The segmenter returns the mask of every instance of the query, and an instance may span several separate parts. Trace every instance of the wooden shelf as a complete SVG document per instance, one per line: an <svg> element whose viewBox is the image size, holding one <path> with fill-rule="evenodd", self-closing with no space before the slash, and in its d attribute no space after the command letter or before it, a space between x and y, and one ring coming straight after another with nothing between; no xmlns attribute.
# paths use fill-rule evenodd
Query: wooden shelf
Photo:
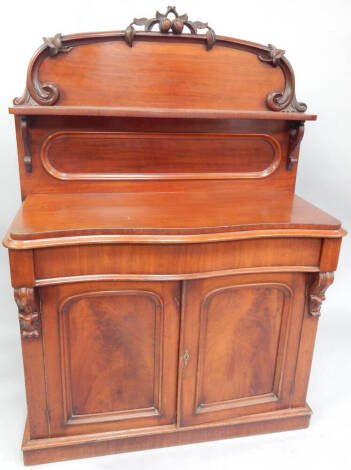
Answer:
<svg viewBox="0 0 351 470"><path fill-rule="evenodd" d="M114 107L68 106L17 106L9 108L10 114L21 115L56 115L79 116L141 117L148 118L180 118L184 119L188 118L209 119L250 119L273 120L295 120L302 121L318 119L316 115L293 112L253 111L246 111L227 109L205 109L183 108L153 108L131 107Z"/></svg>
<svg viewBox="0 0 351 470"><path fill-rule="evenodd" d="M271 236L341 236L340 222L299 197L289 193L279 194L268 191L253 192L248 194L232 191L216 191L218 192L136 193L83 194L34 194L27 197L17 215L4 242L5 246L12 248L23 248L71 244L117 242L131 242L188 243L216 241L243 238L257 238Z"/></svg>

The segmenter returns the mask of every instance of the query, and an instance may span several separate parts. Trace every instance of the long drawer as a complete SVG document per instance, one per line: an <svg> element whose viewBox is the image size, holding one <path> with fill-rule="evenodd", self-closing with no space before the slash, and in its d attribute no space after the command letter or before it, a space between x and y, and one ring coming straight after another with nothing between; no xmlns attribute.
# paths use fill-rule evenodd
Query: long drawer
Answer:
<svg viewBox="0 0 351 470"><path fill-rule="evenodd" d="M97 276L129 276L133 278L158 277L166 279L174 278L194 278L221 274L237 270L283 270L312 271L318 269L321 250L321 238L268 238L209 243L186 244L111 244L70 246L36 249L34 253L35 273L36 279L41 281L57 279L56 282L66 281L70 278L83 277L91 280Z"/></svg>

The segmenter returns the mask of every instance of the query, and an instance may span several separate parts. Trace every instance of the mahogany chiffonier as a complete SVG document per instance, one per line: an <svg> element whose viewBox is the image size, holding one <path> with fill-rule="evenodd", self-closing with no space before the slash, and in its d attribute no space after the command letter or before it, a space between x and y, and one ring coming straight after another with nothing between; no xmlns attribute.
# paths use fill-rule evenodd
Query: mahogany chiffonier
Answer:
<svg viewBox="0 0 351 470"><path fill-rule="evenodd" d="M322 301L336 269L343 232L339 221L293 194L305 121L316 120L296 98L293 68L280 48L220 36L206 23L193 21L170 6L165 13L135 20L123 31L47 37L29 64L25 94L10 109L16 124L22 204L3 242L9 250L12 284L18 309L23 353L28 415L23 441L24 463L30 464L307 427L311 414L306 395L318 318Z"/></svg>

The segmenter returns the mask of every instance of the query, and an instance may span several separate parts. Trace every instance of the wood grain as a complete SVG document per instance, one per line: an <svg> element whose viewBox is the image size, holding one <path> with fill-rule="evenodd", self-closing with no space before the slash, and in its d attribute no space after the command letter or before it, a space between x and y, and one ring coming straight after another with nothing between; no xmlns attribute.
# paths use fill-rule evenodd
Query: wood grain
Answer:
<svg viewBox="0 0 351 470"><path fill-rule="evenodd" d="M228 119L245 120L256 119L263 120L267 119L272 120L292 121L297 120L313 121L317 119L317 115L288 112L250 111L230 109L226 110L218 109L180 108L155 108L151 107L147 108L130 106L126 107L80 106L55 106L55 108L47 106L26 106L20 105L15 107L9 107L9 113L16 115L28 115L33 116L37 115L54 116L89 116L112 117L122 117L126 118L130 117L147 118L161 118L165 119L172 118L185 119L183 118L202 119Z"/></svg>
<svg viewBox="0 0 351 470"><path fill-rule="evenodd" d="M217 95L221 92L221 108L226 109L232 102L240 109L270 109L274 111L285 110L303 112L308 107L303 103L298 103L295 96L295 82L293 70L283 51L271 45L266 46L225 37L212 37L211 46L216 39L216 47L210 53L200 46L204 39L209 45L207 36L189 35L170 36L146 31L132 34L139 43L131 49L121 41L129 37L128 41L131 45L129 32L91 33L67 36L58 35L47 39L34 55L29 65L27 75L27 86L23 96L14 100L15 105L32 104L53 105L58 102L62 105L122 105L132 102L147 107L150 103L172 107L191 107L196 103L203 107L211 108L219 102ZM238 77L245 78L246 87L242 87ZM83 83L80 75L84 72L85 79ZM214 67L207 67L209 59ZM177 93L173 93L175 84ZM197 90L195 95L190 90ZM70 71L66 76L64 70Z"/></svg>
<svg viewBox="0 0 351 470"><path fill-rule="evenodd" d="M136 284L127 282L104 282L61 285L42 288L42 316L45 348L44 352L47 374L47 397L50 414L51 436L74 435L87 433L158 426L175 422L178 342L179 330L178 315L179 283L141 282Z"/></svg>
<svg viewBox="0 0 351 470"><path fill-rule="evenodd" d="M30 465L79 458L83 458L122 452L127 452L145 449L178 445L250 435L306 428L309 424L311 413L309 406L293 408L239 418L230 421L183 428L177 428L173 426L165 426L153 429L139 430L124 436L117 432L106 434L97 434L37 440L28 440L26 435L22 446L25 465Z"/></svg>
<svg viewBox="0 0 351 470"><path fill-rule="evenodd" d="M185 134L150 133L144 134L137 133L75 132L66 132L62 131L49 135L41 147L41 162L48 173L55 178L62 180L102 180L191 179L255 179L268 177L278 168L281 158L281 150L278 142L268 135L250 134L214 134L210 135L189 133Z"/></svg>
<svg viewBox="0 0 351 470"><path fill-rule="evenodd" d="M305 121L316 120L315 114L305 114L307 106L296 99L294 71L283 49L216 35L208 23L194 22L170 6L164 14L134 19L125 30L47 37L29 62L25 91L10 110L15 119L22 204L2 244L9 248L11 277L19 312L28 412L22 448L25 464L31 464L306 427L310 417L306 396L320 306L337 265L342 237L346 234L338 220L295 195L295 185Z"/></svg>
<svg viewBox="0 0 351 470"><path fill-rule="evenodd" d="M298 340L302 321L301 309L304 304L304 289L305 275L298 273L268 273L189 281L184 306L185 312L182 333L182 348L189 351L191 358L187 366L182 365L179 396L181 397L180 414L180 425L185 426L228 419L243 415L266 412L287 407L290 399L291 385L294 379Z"/></svg>
<svg viewBox="0 0 351 470"><path fill-rule="evenodd" d="M289 193L273 193L269 191L245 194L239 191L231 192L222 191L214 193L195 192L189 193L160 193L98 194L33 195L27 198L10 227L10 237L14 240L24 240L43 239L72 236L107 235L121 234L126 235L176 235L180 234L187 235L255 230L294 229L328 230L333 231L340 229L340 222L302 199Z"/></svg>
<svg viewBox="0 0 351 470"><path fill-rule="evenodd" d="M270 188L292 191L295 183L296 171L286 171L289 142L287 131L289 127L287 122L257 120L241 121L208 119L132 119L92 117L28 116L27 120L33 169L33 173L27 173L24 162L25 153L20 128L20 119L17 115L15 119L18 132L19 160L22 192L23 198L32 193L74 193L149 192L234 190L250 191L268 188L264 178L220 179L220 175L226 176L228 169L228 161L221 159L222 165L216 165L216 172L221 174L214 179L214 175L206 177L205 172L196 171L196 165L205 168L207 164L213 171L216 160L211 152L207 152L206 146L200 146L210 158L205 159L195 151L189 155L189 150L187 159L194 162L194 168L187 166L183 172L179 172L179 146L171 144L166 156L169 166L168 171L177 170L177 177L155 178L138 169L128 176L118 180L112 179L82 179L64 180L55 178L45 170L45 152L45 141L50 146L50 136L64 132L70 135L76 135L84 129L84 134L126 134L132 139L135 134L145 134L150 137L149 146L144 145L142 157L144 170L146 165L154 166L154 160L162 165L158 156L159 149L166 147L165 135L183 135L185 142L189 144L191 135L197 134L208 143L218 133L224 141L230 143L230 134L234 137L243 134L248 140L251 135L264 135L266 140L274 145L274 149L264 148L265 153L274 151L273 169L280 159L280 163L270 175ZM82 154L79 158L76 151L74 158L67 159L62 173L76 173L77 162L82 161L82 156L91 153L90 141L82 139L79 148ZM100 172L108 175L111 169L111 160L99 158ZM113 155L118 154L118 142L114 141L114 146L109 145L109 152ZM59 166L62 158L61 152L56 159ZM134 160L133 155L126 163L131 166ZM84 164L88 166L92 165L90 157ZM199 146L198 141L194 141L194 150ZM252 158L259 158L252 153ZM261 170L263 164L258 163ZM189 172L193 174L189 179Z"/></svg>
<svg viewBox="0 0 351 470"><path fill-rule="evenodd" d="M35 249L35 261L36 279L54 279L55 277L68 278L76 276L93 276L118 274L161 275L166 280L170 276L176 274L183 276L189 273L194 278L202 273L219 273L226 270L248 268L282 267L287 266L318 268L321 245L320 239L316 238L309 239L288 237L289 238L268 238L210 243L178 244L124 244L120 245L110 244Z"/></svg>

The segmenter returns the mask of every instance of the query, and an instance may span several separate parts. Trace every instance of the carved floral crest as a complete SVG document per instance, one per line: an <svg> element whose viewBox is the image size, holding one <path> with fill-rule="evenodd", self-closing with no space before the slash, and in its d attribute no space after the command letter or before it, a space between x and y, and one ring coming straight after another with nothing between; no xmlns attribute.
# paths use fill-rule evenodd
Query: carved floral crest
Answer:
<svg viewBox="0 0 351 470"><path fill-rule="evenodd" d="M179 15L175 6L168 6L165 15L157 11L155 17L149 19L144 17L142 18L134 18L133 22L125 29L125 41L131 46L133 45L133 41L136 31L133 25L138 26L144 26L144 31L151 32L154 26L158 24L160 32L166 34L171 31L175 34L181 34L186 26L190 33L196 35L199 29L207 29L206 36L207 49L211 49L216 41L216 36L214 30L206 23L198 21L193 22L189 20L187 14ZM169 16L173 13L173 18Z"/></svg>

